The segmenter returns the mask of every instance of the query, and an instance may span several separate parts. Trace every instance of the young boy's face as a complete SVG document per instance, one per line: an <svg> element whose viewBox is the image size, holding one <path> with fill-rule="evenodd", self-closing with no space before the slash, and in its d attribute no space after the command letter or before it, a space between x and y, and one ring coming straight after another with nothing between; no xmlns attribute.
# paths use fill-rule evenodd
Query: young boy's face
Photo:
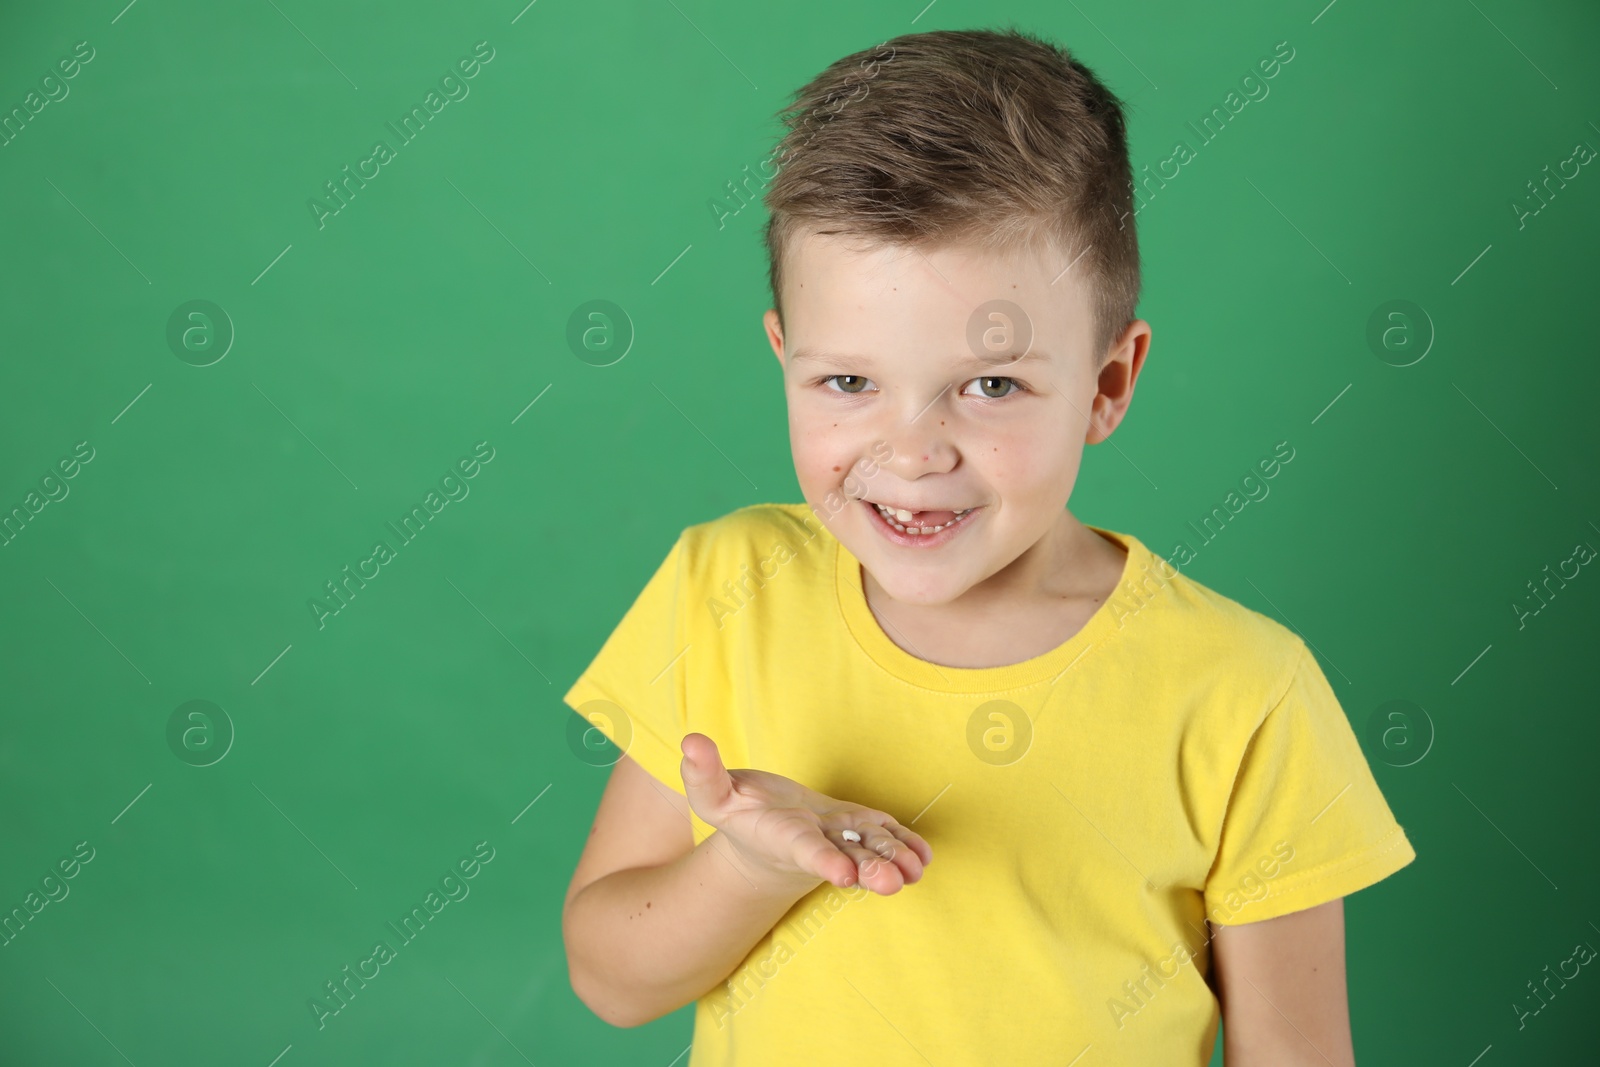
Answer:
<svg viewBox="0 0 1600 1067"><path fill-rule="evenodd" d="M808 233L789 247L783 294L786 323L770 308L764 316L769 339L783 369L793 456L802 493L826 526L893 599L920 604L945 604L998 574L992 589L1009 588L1008 577L1039 584L1074 551L1077 522L1065 509L1078 473L1083 446L1108 437L1125 412L1148 341L1149 324L1137 321L1115 342L1105 368L1095 372L1089 297L1069 256L1000 255L962 247L923 251ZM979 317L991 341L1013 327L1019 343L997 349L972 341L974 312L997 298L1022 308L1028 323ZM901 533L882 517L876 504L928 514L894 520L918 530L950 522L957 511L973 509L953 525L932 535Z"/></svg>

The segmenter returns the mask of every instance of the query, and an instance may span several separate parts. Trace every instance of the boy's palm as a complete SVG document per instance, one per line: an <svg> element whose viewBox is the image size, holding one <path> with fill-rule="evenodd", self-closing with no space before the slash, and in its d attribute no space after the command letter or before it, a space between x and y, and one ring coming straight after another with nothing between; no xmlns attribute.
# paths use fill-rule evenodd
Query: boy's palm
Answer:
<svg viewBox="0 0 1600 1067"><path fill-rule="evenodd" d="M931 849L921 837L881 811L828 797L781 775L755 769L725 769L714 742L704 734L690 733L683 738L681 772L689 805L702 820L723 834L750 868L786 879L819 878L845 888L859 880L864 887L887 896L920 879L924 866L931 862ZM861 836L860 844L848 841L840 833L849 828Z"/></svg>

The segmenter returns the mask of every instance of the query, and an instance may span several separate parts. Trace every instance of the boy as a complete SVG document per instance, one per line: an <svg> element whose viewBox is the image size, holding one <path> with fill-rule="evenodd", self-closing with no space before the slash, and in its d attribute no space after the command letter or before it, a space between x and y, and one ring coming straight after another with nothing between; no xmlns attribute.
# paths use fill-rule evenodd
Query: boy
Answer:
<svg viewBox="0 0 1600 1067"><path fill-rule="evenodd" d="M565 701L621 748L566 898L562 929L574 992L606 1022L634 1027L695 1001L692 1066L787 1064L1206 1065L1221 1016L1228 1067L1354 1064L1344 976L1342 897L1389 875L1414 858L1313 655L1295 633L1186 577L1132 535L1083 524L1066 507L1084 447L1107 439L1127 412L1152 329L1133 316L1140 280L1121 103L1066 52L1026 34L972 31L910 34L835 63L797 94L766 203L773 303L764 325L783 374L795 467L806 504L757 504L685 530Z"/></svg>

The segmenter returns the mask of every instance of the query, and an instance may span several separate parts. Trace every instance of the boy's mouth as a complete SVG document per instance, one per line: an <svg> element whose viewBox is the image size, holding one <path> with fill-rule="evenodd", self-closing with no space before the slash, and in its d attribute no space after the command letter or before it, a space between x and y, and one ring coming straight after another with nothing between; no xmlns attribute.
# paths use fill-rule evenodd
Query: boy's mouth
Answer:
<svg viewBox="0 0 1600 1067"><path fill-rule="evenodd" d="M876 525L898 543L914 543L930 545L943 542L965 523L979 508L949 509L911 509L863 500L862 504L871 510Z"/></svg>

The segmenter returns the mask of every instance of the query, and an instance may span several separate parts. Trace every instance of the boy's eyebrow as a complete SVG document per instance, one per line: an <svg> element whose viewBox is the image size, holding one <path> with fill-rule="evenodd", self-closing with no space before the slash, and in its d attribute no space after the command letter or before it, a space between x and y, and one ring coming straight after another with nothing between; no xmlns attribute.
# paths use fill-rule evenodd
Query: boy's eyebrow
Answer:
<svg viewBox="0 0 1600 1067"><path fill-rule="evenodd" d="M798 348L788 355L790 364L810 361L863 366L871 366L874 360L869 356L852 353L837 353ZM986 358L974 357L961 362L960 366L972 368L995 368L1015 366L1019 364L1051 361L1051 355L1037 349L1031 349L1027 353L1012 360L1004 360L998 356Z"/></svg>

